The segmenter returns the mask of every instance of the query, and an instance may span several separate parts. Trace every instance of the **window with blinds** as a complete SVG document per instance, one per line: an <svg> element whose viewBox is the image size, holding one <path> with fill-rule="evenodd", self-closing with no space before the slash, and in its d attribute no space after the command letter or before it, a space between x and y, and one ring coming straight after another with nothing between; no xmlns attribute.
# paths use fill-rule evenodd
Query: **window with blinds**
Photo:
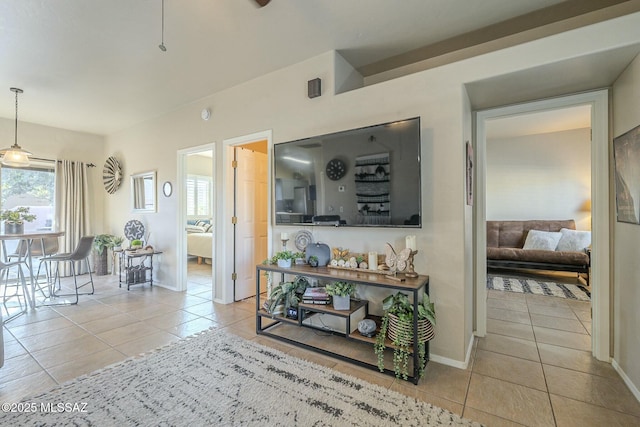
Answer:
<svg viewBox="0 0 640 427"><path fill-rule="evenodd" d="M212 177L195 175L188 175L186 183L187 214L188 216L203 217L211 217L212 215L211 209L212 193Z"/></svg>

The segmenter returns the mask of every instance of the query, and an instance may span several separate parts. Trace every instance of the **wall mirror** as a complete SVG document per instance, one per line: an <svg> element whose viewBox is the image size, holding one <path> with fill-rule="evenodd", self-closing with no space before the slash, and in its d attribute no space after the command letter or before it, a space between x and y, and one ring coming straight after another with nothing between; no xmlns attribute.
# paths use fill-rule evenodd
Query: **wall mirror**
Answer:
<svg viewBox="0 0 640 427"><path fill-rule="evenodd" d="M131 175L131 196L132 212L137 213L156 212L156 171L150 171Z"/></svg>
<svg viewBox="0 0 640 427"><path fill-rule="evenodd" d="M172 186L171 182L167 181L163 183L163 193L165 197L170 197L172 194Z"/></svg>

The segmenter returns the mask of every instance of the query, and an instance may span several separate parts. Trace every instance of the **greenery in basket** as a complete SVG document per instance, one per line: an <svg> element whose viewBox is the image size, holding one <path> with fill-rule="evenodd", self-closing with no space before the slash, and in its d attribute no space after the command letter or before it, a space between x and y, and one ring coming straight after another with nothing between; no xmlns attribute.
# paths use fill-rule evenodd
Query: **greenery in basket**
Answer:
<svg viewBox="0 0 640 427"><path fill-rule="evenodd" d="M269 313L273 313L278 305L284 305L285 314L288 308L297 307L306 289L310 284L307 278L303 276L298 276L291 282L282 282L272 289L270 297L265 304L265 308Z"/></svg>
<svg viewBox="0 0 640 427"><path fill-rule="evenodd" d="M28 207L16 207L18 208L4 210L0 215L0 220L4 220L8 223L18 224L22 224L25 222L33 222L36 218L36 214L29 214L30 208Z"/></svg>
<svg viewBox="0 0 640 427"><path fill-rule="evenodd" d="M108 234L100 234L96 235L93 243L94 248L99 255L103 255L102 254L105 248L114 248L114 240L115 236Z"/></svg>
<svg viewBox="0 0 640 427"><path fill-rule="evenodd" d="M342 296L340 297L352 296L356 288L355 284L349 282L343 281L338 281L333 283L326 285L326 293L331 296Z"/></svg>
<svg viewBox="0 0 640 427"><path fill-rule="evenodd" d="M408 362L412 349L412 339L411 335L413 328L413 305L406 294L399 292L394 295L390 295L383 300L383 305L384 313L380 330L376 338L374 349L378 359L378 368L382 373L384 370L384 361L385 341L389 324L389 315L392 314L398 317L399 323L409 324L412 327L399 328L395 338L392 342L394 346L393 355L393 360L394 370L396 377L406 379L408 378ZM435 308L434 303L430 301L429 295L425 294L422 301L418 306L418 320L427 320L434 326L436 322ZM419 350L418 359L418 374L420 378L424 375L424 370L426 362L425 341L418 339L418 346Z"/></svg>
<svg viewBox="0 0 640 427"><path fill-rule="evenodd" d="M263 262L265 264L277 264L278 260L294 260L298 258L303 258L304 254L299 252L295 252L288 250L284 250L278 252L272 257L268 259Z"/></svg>

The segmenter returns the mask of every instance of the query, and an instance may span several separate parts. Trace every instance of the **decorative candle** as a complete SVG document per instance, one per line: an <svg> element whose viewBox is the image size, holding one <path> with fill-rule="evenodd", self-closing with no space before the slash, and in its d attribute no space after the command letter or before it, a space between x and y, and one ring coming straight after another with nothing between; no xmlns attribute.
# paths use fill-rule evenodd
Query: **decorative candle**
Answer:
<svg viewBox="0 0 640 427"><path fill-rule="evenodd" d="M281 235L280 239L283 240L288 240L289 238L288 233L284 232L282 232Z"/></svg>
<svg viewBox="0 0 640 427"><path fill-rule="evenodd" d="M378 268L378 256L377 252L368 252L368 268L371 270L377 270Z"/></svg>
<svg viewBox="0 0 640 427"><path fill-rule="evenodd" d="M416 248L416 236L414 235L408 235L410 236L406 236L406 248L408 248L415 252Z"/></svg>

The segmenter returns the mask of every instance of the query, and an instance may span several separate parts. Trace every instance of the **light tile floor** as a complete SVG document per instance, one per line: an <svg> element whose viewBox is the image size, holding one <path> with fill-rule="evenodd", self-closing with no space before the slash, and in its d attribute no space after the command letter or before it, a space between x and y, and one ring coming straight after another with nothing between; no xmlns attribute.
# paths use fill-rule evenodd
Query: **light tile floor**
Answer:
<svg viewBox="0 0 640 427"><path fill-rule="evenodd" d="M188 292L176 293L159 287L137 286L128 291L118 288L116 275L96 277L96 295L83 297L77 306L39 308L6 323L4 332L5 366L0 369L0 402L17 402L76 377L164 345L211 327L222 328L244 337L431 403L490 426L625 426L640 425L640 405L610 365L593 359L589 353L590 337L589 304L557 298L489 291L488 335L476 340L469 369L463 370L432 362L428 365L426 375L417 386L406 382L255 334L254 299L227 305L212 303L208 276L190 276L191 281Z"/></svg>

